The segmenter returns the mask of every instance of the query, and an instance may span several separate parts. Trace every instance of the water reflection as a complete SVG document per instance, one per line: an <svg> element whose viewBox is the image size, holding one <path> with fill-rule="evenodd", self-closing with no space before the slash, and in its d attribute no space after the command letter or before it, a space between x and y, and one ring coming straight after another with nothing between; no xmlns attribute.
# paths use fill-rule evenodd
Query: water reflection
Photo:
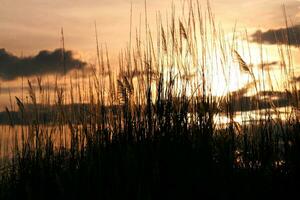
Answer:
<svg viewBox="0 0 300 200"><path fill-rule="evenodd" d="M55 149L57 149L61 147L70 148L72 134L76 136L79 141L85 142L85 131L83 127L79 125L75 125L71 128L67 125L57 126L59 125L41 125L37 126L13 125L15 126L7 125L0 125L0 157L3 159L11 156L17 148L21 149L22 145L35 145L36 143L35 139L37 133L40 139L38 144L43 145L47 145L47 142L52 141ZM280 107L272 109L264 109L248 111L241 111L235 112L231 117L221 112L213 115L213 121L216 129L223 129L227 127L229 123L233 123L237 129L250 125L259 125L260 122L272 121L274 123L283 123L287 121L295 120L298 116L298 112L291 105L286 107ZM197 118L190 113L189 118L194 120ZM86 127L87 132L93 132L92 128Z"/></svg>
<svg viewBox="0 0 300 200"><path fill-rule="evenodd" d="M36 145L36 133L39 137L39 145L46 145L49 141L53 142L54 148L64 147L69 148L70 146L71 136L70 131L67 125L59 126L43 125L39 125L39 127L33 126L23 125L13 125L15 126L7 125L0 125L0 157L5 158L9 157L16 152L17 149L21 149L22 145Z"/></svg>

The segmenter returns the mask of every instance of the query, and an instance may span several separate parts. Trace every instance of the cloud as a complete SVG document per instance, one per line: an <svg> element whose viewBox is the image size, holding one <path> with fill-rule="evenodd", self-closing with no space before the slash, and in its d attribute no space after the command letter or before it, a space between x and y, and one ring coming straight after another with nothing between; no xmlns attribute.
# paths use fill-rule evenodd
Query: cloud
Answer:
<svg viewBox="0 0 300 200"><path fill-rule="evenodd" d="M229 105L233 112L242 112L253 111L258 109L273 109L274 107L273 106L277 107L277 108L290 106L294 106L295 102L295 100L290 92L286 90L287 91L269 91L267 90L263 91L259 91L258 94L249 96L248 97L247 92L255 86L255 82L250 82L243 87L236 91L234 91L229 94L232 97L228 100L227 97L220 101L220 104L221 110L226 111L226 110L228 106ZM295 80L300 80L300 77L295 77ZM299 93L300 89L296 92ZM252 101L255 99L255 102Z"/></svg>
<svg viewBox="0 0 300 200"><path fill-rule="evenodd" d="M26 85L22 87L24 88L17 86L0 86L0 94L7 94L12 93L16 94L16 93L20 94L22 91L27 95L30 88L28 85ZM50 91L54 91L58 88L57 87L54 83L43 83L41 87L44 90ZM36 91L40 89L39 85L37 83L32 85L33 90L37 90ZM59 83L59 87L65 86L65 84L61 83Z"/></svg>
<svg viewBox="0 0 300 200"><path fill-rule="evenodd" d="M130 72L125 72L120 75L127 77L128 78L133 78L138 77L147 76L148 73L150 73L150 75L157 78L160 75L156 72L154 71L146 72L148 71L143 71L135 69L136 70L134 70Z"/></svg>
<svg viewBox="0 0 300 200"><path fill-rule="evenodd" d="M242 96L246 95L249 90L253 88L255 88L255 84L258 82L253 82L255 81L251 82L247 84L241 88L235 91L231 92L230 91L230 95L235 96Z"/></svg>
<svg viewBox="0 0 300 200"><path fill-rule="evenodd" d="M226 110L228 103L233 112L240 112L253 111L258 109L270 109L274 108L274 106L277 108L290 106L294 106L295 101L294 100L292 95L287 91L261 91L256 95L250 96L246 96L243 94L241 95L237 94L232 98L228 101L227 99L222 100L220 103L222 110ZM298 89L297 93L299 93L300 92ZM255 102L253 101L255 98Z"/></svg>
<svg viewBox="0 0 300 200"><path fill-rule="evenodd" d="M259 42L270 44L285 44L289 45L296 46L300 45L300 25L296 25L291 27L285 28L275 29L271 29L267 31L263 32L261 30L257 30L252 36L252 41L254 42L261 43Z"/></svg>
<svg viewBox="0 0 300 200"><path fill-rule="evenodd" d="M281 66L278 64L281 64L277 61L273 61L273 62L262 63L257 66L261 69L268 70L276 67L277 66Z"/></svg>
<svg viewBox="0 0 300 200"><path fill-rule="evenodd" d="M300 76L295 76L295 78L294 76L290 82L295 82L299 83L300 81Z"/></svg>
<svg viewBox="0 0 300 200"><path fill-rule="evenodd" d="M18 57L8 52L4 49L0 49L0 78L3 80L13 80L21 76L28 77L36 75L55 74L55 73L59 74L63 74L68 72L74 69L81 69L87 64L79 59L75 59L72 51L65 51L64 57L62 53L62 49L57 49L53 51L41 50L37 55L28 57ZM63 62L65 64L65 68L64 66ZM65 60L65 62L62 61Z"/></svg>

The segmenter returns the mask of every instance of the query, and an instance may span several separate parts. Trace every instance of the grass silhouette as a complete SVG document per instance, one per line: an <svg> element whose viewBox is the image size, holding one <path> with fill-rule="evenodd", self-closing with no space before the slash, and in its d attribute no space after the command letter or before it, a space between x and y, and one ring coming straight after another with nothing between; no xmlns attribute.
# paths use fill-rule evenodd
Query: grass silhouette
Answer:
<svg viewBox="0 0 300 200"><path fill-rule="evenodd" d="M298 91L296 81L288 81L293 71L293 66L289 59L284 56L286 52L290 56L290 46L277 46L282 54L280 62L287 84L285 90L278 95L284 96L284 106L293 108L282 119L276 100L268 98L277 91L264 91L261 83L243 57L237 50L235 36L231 41L226 40L224 34L215 25L214 17L209 5L207 11L202 11L198 3L189 5L187 16L177 18L173 9L168 25L164 25L159 16L156 42L146 19L144 41L141 33L137 33L135 45L131 37L129 46L119 54L119 70L111 67L107 47L99 46L96 25L97 62L87 79L78 75L63 79L70 82L69 87L61 86L57 77L53 96L40 77L38 81L38 87L34 87L31 81L28 81L28 89L29 103L16 96L17 111L7 108L8 120L12 128L17 128L12 155L1 170L0 199L202 199L233 199L286 198L298 195L300 164L300 126L298 114ZM212 79L216 74L209 73L212 66L217 65L220 73L227 77L229 66L234 62L254 79L255 93L252 97L242 98L242 91L230 92L221 97L212 96ZM241 111L249 109L259 113L258 117L248 122L238 122L234 120L239 106ZM215 117L219 114L225 115L228 121L220 127ZM224 80L224 87L228 84L228 80Z"/></svg>

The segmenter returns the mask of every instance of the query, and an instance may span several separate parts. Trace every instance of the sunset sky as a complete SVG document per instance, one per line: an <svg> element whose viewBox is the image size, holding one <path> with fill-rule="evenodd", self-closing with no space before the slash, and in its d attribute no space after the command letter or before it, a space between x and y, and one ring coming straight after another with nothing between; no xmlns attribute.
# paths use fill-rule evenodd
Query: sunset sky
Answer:
<svg viewBox="0 0 300 200"><path fill-rule="evenodd" d="M3 48L18 55L29 55L34 54L43 49L53 49L60 46L60 30L62 26L65 31L66 48L84 53L95 51L94 22L96 20L99 28L100 42L106 42L111 50L116 50L121 47L124 47L129 36L130 7L131 1L133 5L133 12L134 24L138 26L138 16L144 12L144 0L75 0L71 1L67 0L28 0L24 1L16 0L0 0L0 48ZM253 0L249 1L237 0L212 0L211 4L217 19L225 28L232 28L236 21L239 27L248 29L253 31L259 28L266 29L282 27L284 24L282 9L282 5L285 4L288 15L294 23L300 22L300 16L299 11L300 1L292 0ZM164 13L168 10L170 11L171 1L151 0L147 2L149 20L154 23L155 15L157 11ZM174 0L175 5L179 8L184 0ZM206 8L206 0L200 0L202 7Z"/></svg>
<svg viewBox="0 0 300 200"><path fill-rule="evenodd" d="M72 51L77 58L73 58L69 53L69 63L80 65L95 61L96 49L94 23L97 23L99 39L99 43L103 44L107 44L110 55L116 55L120 49L125 47L129 39L130 10L132 2L133 16L133 28L138 27L140 16L144 16L144 0L39 0L0 0L0 75L2 86L6 85L2 92L7 92L10 88L14 89L18 87L18 83L12 81L23 74L26 75L31 74L26 70L18 71L18 67L26 67L31 71L35 70L34 66L28 67L31 62L38 62L40 58L46 57L51 59L55 59L57 55L54 50L61 47L61 28L64 28L65 45L66 49ZM251 35L260 30L265 33L265 42L272 43L268 36L268 30L283 28L285 24L281 5L285 5L289 22L295 25L300 24L300 1L296 0L212 0L211 6L216 17L216 22L222 25L226 33L230 33L235 25L242 30L247 29ZM147 5L148 16L150 27L155 27L155 22L156 14L160 11L163 17L171 11L172 1L148 0ZM39 55L30 61L24 66L17 65L6 69L4 59L18 60L18 57L34 56ZM45 71L48 73L55 71L55 61L51 65L45 66L36 70L32 75ZM181 5L189 1L177 0L173 0L177 9L176 13L181 13ZM205 10L207 5L206 0L199 0L202 8ZM1 97L0 104L7 102L7 98ZM48 50L52 52L39 52L43 50ZM9 80L9 87L5 84ZM297 56L296 60L300 60Z"/></svg>

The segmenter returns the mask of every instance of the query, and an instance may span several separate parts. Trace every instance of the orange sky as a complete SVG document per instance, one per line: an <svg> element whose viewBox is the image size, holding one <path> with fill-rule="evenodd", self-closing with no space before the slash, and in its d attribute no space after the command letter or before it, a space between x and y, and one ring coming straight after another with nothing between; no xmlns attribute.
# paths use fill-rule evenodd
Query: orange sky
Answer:
<svg viewBox="0 0 300 200"><path fill-rule="evenodd" d="M133 5L133 24L138 25L138 16L144 12L144 0L75 0L71 1L67 0L28 0L24 1L16 0L0 0L0 48L4 48L18 55L31 55L36 53L42 49L53 49L60 46L60 28L63 27L65 31L66 48L89 54L95 52L94 21L98 22L100 41L102 43L106 42L111 50L111 52L125 46L129 36L130 7L131 1ZM253 31L258 28L266 29L279 27L284 24L281 7L283 3L286 5L288 15L295 23L299 22L299 8L300 2L295 0L253 0L249 1L241 0L212 0L211 4L218 22L222 23L223 27L232 28L237 21L240 28L246 28ZM170 13L171 1L167 0L163 1L159 0L148 0L147 4L149 20L154 23L156 13L159 11L164 15L168 10ZM185 0L173 0L178 9ZM199 0L204 9L206 6L206 0Z"/></svg>
<svg viewBox="0 0 300 200"><path fill-rule="evenodd" d="M103 44L107 44L109 51L112 56L122 48L126 47L129 36L130 13L131 1L133 8L133 31L139 24L139 18L144 16L145 0L42 0L0 0L0 49L3 48L17 56L27 56L36 55L41 49L53 50L61 47L61 26L64 30L65 42L66 49L74 51L78 53L76 56L89 62L94 62L96 51L94 22L97 22L99 38L99 43ZM226 32L230 33L236 22L238 28L242 30L247 28L249 33L253 33L258 29L267 30L273 28L284 27L284 19L282 11L282 4L286 6L289 20L295 24L300 24L300 10L299 12L300 1L292 0L212 0L211 6L216 17L216 23L222 25ZM151 27L155 29L155 22L156 14L160 11L164 19L171 11L172 0L148 0L147 3L148 19ZM7 91L10 88L14 89L21 85L19 82L12 81L8 83L1 81ZM173 0L176 7L177 13L181 14L181 5L186 4L187 1L181 0ZM0 97L0 106L8 102L9 98L6 90L6 96ZM203 9L206 9L206 0L199 0Z"/></svg>

